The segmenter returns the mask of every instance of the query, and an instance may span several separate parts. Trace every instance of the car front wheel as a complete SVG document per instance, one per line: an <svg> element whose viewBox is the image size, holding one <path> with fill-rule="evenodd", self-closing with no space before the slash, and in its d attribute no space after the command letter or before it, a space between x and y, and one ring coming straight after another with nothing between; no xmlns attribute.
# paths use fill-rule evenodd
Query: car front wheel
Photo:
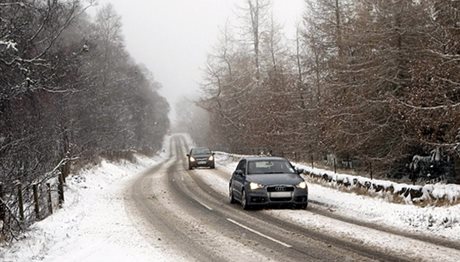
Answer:
<svg viewBox="0 0 460 262"><path fill-rule="evenodd" d="M243 188L241 200L241 204L243 209L246 210L250 209L250 205L247 202L247 198L245 190Z"/></svg>
<svg viewBox="0 0 460 262"><path fill-rule="evenodd" d="M232 204L236 203L236 201L234 197L232 188L233 187L229 186L229 200L230 204Z"/></svg>

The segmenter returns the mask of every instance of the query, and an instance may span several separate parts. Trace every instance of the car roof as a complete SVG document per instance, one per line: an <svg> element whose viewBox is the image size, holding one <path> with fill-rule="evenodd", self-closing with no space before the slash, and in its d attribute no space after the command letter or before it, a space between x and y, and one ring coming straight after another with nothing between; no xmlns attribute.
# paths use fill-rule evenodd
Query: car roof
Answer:
<svg viewBox="0 0 460 262"><path fill-rule="evenodd" d="M262 161L279 160L286 160L287 162L287 159L283 157L264 156L256 157L257 156L253 156L249 157L242 158L248 161Z"/></svg>
<svg viewBox="0 0 460 262"><path fill-rule="evenodd" d="M209 148L205 147L193 147L195 148L191 148L191 150L202 149L208 149L209 151Z"/></svg>

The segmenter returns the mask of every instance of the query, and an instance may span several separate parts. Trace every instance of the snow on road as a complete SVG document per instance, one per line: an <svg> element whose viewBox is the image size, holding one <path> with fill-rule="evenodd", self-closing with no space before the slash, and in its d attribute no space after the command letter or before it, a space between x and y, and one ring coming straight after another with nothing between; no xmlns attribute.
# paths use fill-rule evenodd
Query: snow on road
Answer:
<svg viewBox="0 0 460 262"><path fill-rule="evenodd" d="M167 158L165 151L161 156L150 158L136 155L137 163L111 163L103 160L99 165L82 171L77 175L70 177L67 182L66 201L62 209L57 210L55 214L33 225L28 232L24 234L19 242L15 242L10 246L0 247L0 261L67 261L178 261L177 257L160 244L153 245L138 232L138 226L129 217L125 209L123 192L128 184L132 181L143 171Z"/></svg>

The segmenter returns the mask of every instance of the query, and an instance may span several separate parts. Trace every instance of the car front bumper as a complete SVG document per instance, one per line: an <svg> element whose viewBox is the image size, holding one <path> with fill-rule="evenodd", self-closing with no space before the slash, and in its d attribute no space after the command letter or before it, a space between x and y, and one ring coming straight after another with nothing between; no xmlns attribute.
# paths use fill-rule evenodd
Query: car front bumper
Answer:
<svg viewBox="0 0 460 262"><path fill-rule="evenodd" d="M190 162L190 166L193 167L210 167L215 165L215 162L214 161L206 160L195 160L197 161Z"/></svg>
<svg viewBox="0 0 460 262"><path fill-rule="evenodd" d="M308 200L308 190L295 188L294 191L286 192L268 192L266 189L250 190L246 193L247 197L247 204L254 206L259 206L282 205L303 205L307 204Z"/></svg>

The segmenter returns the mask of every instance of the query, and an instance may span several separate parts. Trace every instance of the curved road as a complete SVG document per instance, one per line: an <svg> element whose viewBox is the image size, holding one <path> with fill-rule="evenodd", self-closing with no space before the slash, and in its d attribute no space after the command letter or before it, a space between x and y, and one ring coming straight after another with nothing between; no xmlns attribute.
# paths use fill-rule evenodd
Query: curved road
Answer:
<svg viewBox="0 0 460 262"><path fill-rule="evenodd" d="M230 205L226 196L216 190L199 176L202 170L190 171L186 169L186 155L187 146L183 137L174 135L170 144L171 154L169 159L141 175L127 190L125 194L126 207L134 220L139 224L138 230L153 245L166 244L174 249L174 254L180 259L187 261L323 261L402 261L424 260L411 253L395 253L387 248L371 246L357 242L344 240L339 237L295 224L263 212L242 210L239 205ZM382 234L393 234L398 237L402 236L426 242L430 240L389 230L382 230ZM212 174L221 179L229 179L229 174L219 170L211 170ZM452 249L458 256L460 252L456 244L447 242L442 248ZM316 212L322 215L320 210L311 207L307 210L299 210L299 212ZM356 226L372 228L372 225L356 222ZM348 219L336 217L329 217L341 222ZM354 221L345 221L352 224Z"/></svg>

